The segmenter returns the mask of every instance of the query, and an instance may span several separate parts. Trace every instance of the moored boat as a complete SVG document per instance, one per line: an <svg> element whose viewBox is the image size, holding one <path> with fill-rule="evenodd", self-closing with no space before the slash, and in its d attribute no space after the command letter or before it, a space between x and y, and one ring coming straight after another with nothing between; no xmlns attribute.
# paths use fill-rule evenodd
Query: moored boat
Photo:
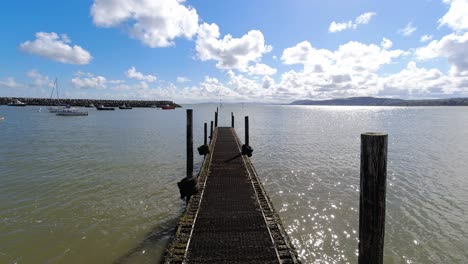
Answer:
<svg viewBox="0 0 468 264"><path fill-rule="evenodd" d="M132 109L132 107L131 106L127 106L126 104L121 105L123 106L119 106L119 109Z"/></svg>
<svg viewBox="0 0 468 264"><path fill-rule="evenodd" d="M164 110L172 110L176 108L176 106L174 105L164 105L160 107Z"/></svg>
<svg viewBox="0 0 468 264"><path fill-rule="evenodd" d="M6 117L0 116L0 120L4 120L5 118Z"/></svg>
<svg viewBox="0 0 468 264"><path fill-rule="evenodd" d="M65 106L60 104L59 94L58 87L58 81L57 77L54 81L54 85L52 91L51 90L50 100L53 101L54 99L53 100L54 90L56 93L56 101L54 106L51 106L47 107L48 111L51 113L56 113L65 109ZM66 108L70 108L69 106Z"/></svg>
<svg viewBox="0 0 468 264"><path fill-rule="evenodd" d="M56 112L56 115L61 116L88 116L88 112L86 111L82 111L75 109L64 109L61 111Z"/></svg>
<svg viewBox="0 0 468 264"><path fill-rule="evenodd" d="M104 105L100 105L95 108L98 110L111 110L111 111L116 109L113 107L105 107Z"/></svg>
<svg viewBox="0 0 468 264"><path fill-rule="evenodd" d="M8 104L8 106L17 106L22 107L26 106L26 104L17 99L16 100Z"/></svg>
<svg viewBox="0 0 468 264"><path fill-rule="evenodd" d="M48 107L49 112L51 113L55 113L60 112L64 110L77 110L77 108L74 108L69 105L65 105L67 106L52 106Z"/></svg>

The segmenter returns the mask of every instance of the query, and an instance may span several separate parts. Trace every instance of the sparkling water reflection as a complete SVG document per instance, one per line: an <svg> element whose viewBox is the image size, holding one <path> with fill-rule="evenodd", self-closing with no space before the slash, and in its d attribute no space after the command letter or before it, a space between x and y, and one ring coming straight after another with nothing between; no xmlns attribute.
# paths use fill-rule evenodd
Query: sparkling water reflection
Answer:
<svg viewBox="0 0 468 264"><path fill-rule="evenodd" d="M250 115L251 141L254 151L253 162L302 260L306 263L355 263L357 259L359 192L359 155L360 133L368 131L384 131L389 133L387 212L385 251L385 263L463 263L467 258L468 235L466 214L468 207L468 163L468 109L463 107L450 108L336 107L225 105L220 112L220 125L229 125L231 110L236 114L236 131L243 136L242 116ZM7 117L0 124L0 263L152 263L161 256L166 242L170 239L174 224L183 208L183 202L179 200L176 182L185 175L185 110L163 111L152 109L135 109L131 111L99 112L91 110L88 117L60 117L44 112L38 113L34 107L16 108L0 106L1 115ZM194 109L195 147L202 144L203 123L212 120L215 104L187 106Z"/></svg>

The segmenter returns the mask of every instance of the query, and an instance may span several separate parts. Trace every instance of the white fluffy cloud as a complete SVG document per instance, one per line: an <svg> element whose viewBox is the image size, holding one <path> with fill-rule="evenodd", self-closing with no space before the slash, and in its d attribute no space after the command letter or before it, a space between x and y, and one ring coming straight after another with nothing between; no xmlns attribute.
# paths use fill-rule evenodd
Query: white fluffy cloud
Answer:
<svg viewBox="0 0 468 264"><path fill-rule="evenodd" d="M70 64L75 64L80 65L87 64L93 59L89 52L85 50L81 47L76 45L70 46L71 40L67 35L63 34L59 36L57 33L53 32L49 33L45 32L39 32L35 34L36 39L32 41L27 41L20 44L20 49L25 52L47 58L56 61L63 63Z"/></svg>
<svg viewBox="0 0 468 264"><path fill-rule="evenodd" d="M83 74L79 73L76 77L71 79L71 82L74 87L80 89L103 89L107 87L106 85L108 81L105 77L101 76L93 76L95 75L89 73L87 74Z"/></svg>
<svg viewBox="0 0 468 264"><path fill-rule="evenodd" d="M443 17L439 19L439 25L445 25L452 29L456 31L462 31L468 29L468 0L443 0L444 3L449 4L449 9L447 13Z"/></svg>
<svg viewBox="0 0 468 264"><path fill-rule="evenodd" d="M282 61L286 64L300 64L304 66L301 71L291 70L282 74L280 81L274 86L275 93L274 98L285 100L291 100L308 98L321 99L355 96L378 96L412 98L418 98L460 96L468 96L468 32L461 35L454 33L446 36L438 41L434 40L425 47L420 48L415 51L416 57L421 60L442 57L447 58L452 67L448 73L443 73L440 69L418 68L415 62L411 62L399 72L393 74L381 76L378 72L382 65L394 63L396 59L411 54L401 50L391 50L391 41L384 38L379 46L374 44L365 44L354 41L341 45L337 50L319 49L313 47L309 42L305 41L283 51Z"/></svg>
<svg viewBox="0 0 468 264"><path fill-rule="evenodd" d="M439 40L434 40L430 42L427 46L423 47L417 49L415 53L417 58L421 60L433 59L440 57L446 58L453 68L452 69L453 71L461 74L464 72L468 72L468 32L463 33L465 34L460 35L453 33L445 36Z"/></svg>
<svg viewBox="0 0 468 264"><path fill-rule="evenodd" d="M351 41L340 46L334 51L326 49L318 49L312 46L309 42L305 41L284 50L281 58L284 64L300 64L304 67L302 71L291 70L282 74L280 80L275 86L275 98L280 98L284 100L290 100L306 98L320 98L325 99L330 98L356 96L373 96L378 95L383 88L380 77L377 72L383 65L393 63L395 59L407 54L406 52L396 49L391 50L392 42L384 37L380 45L374 44L365 44L355 41Z"/></svg>
<svg viewBox="0 0 468 264"><path fill-rule="evenodd" d="M285 64L302 64L307 68L315 72L331 71L337 69L342 69L356 71L375 71L379 69L381 65L391 63L393 59L403 55L405 51L399 50L389 50L391 41L384 38L380 46L373 44L368 45L355 41L351 41L340 46L336 51L332 51L325 49L316 49L307 41L302 42L293 47L285 49L281 58Z"/></svg>
<svg viewBox="0 0 468 264"><path fill-rule="evenodd" d="M176 80L178 83L183 83L190 82L190 79L186 77L182 76L178 76Z"/></svg>
<svg viewBox="0 0 468 264"><path fill-rule="evenodd" d="M198 25L198 15L195 9L189 6L185 5L183 0L94 0L91 10L91 14L96 25L102 27L122 27L129 28L128 32L130 36L141 41L144 44L150 47L166 47L174 44L173 39L180 37L184 37L189 39L197 33Z"/></svg>
<svg viewBox="0 0 468 264"><path fill-rule="evenodd" d="M333 33L342 31L348 29L356 29L359 25L364 24L368 24L372 18L372 17L376 15L376 13L374 12L366 12L368 13L364 13L359 16L353 21L350 20L345 22L338 22L332 21L332 22L329 27L329 32Z"/></svg>
<svg viewBox="0 0 468 264"><path fill-rule="evenodd" d="M27 72L27 76L31 79L32 79L32 86L39 87L48 87L50 88L54 86L54 81L50 80L51 79L47 76L45 76L40 73L36 70L29 70L31 71Z"/></svg>
<svg viewBox="0 0 468 264"><path fill-rule="evenodd" d="M418 29L412 25L412 22L410 22L403 28L398 30L398 33L402 34L404 36L410 36Z"/></svg>
<svg viewBox="0 0 468 264"><path fill-rule="evenodd" d="M271 67L265 64L259 63L257 63L253 66L249 66L247 70L250 76L251 75L261 75L263 76L268 75L272 75L276 74L277 70L277 69Z"/></svg>
<svg viewBox="0 0 468 264"><path fill-rule="evenodd" d="M433 39L433 36L431 35L423 35L422 37L421 35L420 42L427 42Z"/></svg>
<svg viewBox="0 0 468 264"><path fill-rule="evenodd" d="M227 35L220 39L219 27L215 24L210 24L204 23L199 27L198 36L196 42L196 50L198 58L203 61L213 60L217 62L216 66L221 69L237 69L243 71L247 71L248 67L251 62L258 62L263 55L271 51L272 47L265 44L264 35L258 30L252 30L240 38L234 38L230 35Z"/></svg>
<svg viewBox="0 0 468 264"><path fill-rule="evenodd" d="M381 43L381 47L385 49L390 49L393 45L392 41L386 38L383 38Z"/></svg>
<svg viewBox="0 0 468 264"><path fill-rule="evenodd" d="M125 72L126 76L129 78L140 80L140 81L153 82L157 80L157 77L152 75L145 75L140 72L139 73L133 65L132 67Z"/></svg>
<svg viewBox="0 0 468 264"><path fill-rule="evenodd" d="M397 73L388 76L381 79L382 89L379 95L386 96L408 97L412 98L423 97L436 97L447 94L452 94L461 91L456 88L456 79L444 74L439 69L432 69L418 68L415 62L412 61L408 63L407 67Z"/></svg>
<svg viewBox="0 0 468 264"><path fill-rule="evenodd" d="M11 88L24 88L27 86L21 83L19 83L14 79L16 78L11 77L7 77L3 79L0 79L0 87Z"/></svg>

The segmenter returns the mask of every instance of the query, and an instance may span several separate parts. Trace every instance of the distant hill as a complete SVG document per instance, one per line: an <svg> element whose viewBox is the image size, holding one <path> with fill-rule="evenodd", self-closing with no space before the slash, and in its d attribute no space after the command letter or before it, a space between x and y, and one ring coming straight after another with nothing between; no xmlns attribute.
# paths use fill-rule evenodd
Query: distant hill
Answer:
<svg viewBox="0 0 468 264"><path fill-rule="evenodd" d="M346 98L326 100L298 100L289 104L292 105L331 105L354 106L468 106L468 98L460 98L438 99L414 100L409 100L386 98L364 97L349 97L351 98Z"/></svg>

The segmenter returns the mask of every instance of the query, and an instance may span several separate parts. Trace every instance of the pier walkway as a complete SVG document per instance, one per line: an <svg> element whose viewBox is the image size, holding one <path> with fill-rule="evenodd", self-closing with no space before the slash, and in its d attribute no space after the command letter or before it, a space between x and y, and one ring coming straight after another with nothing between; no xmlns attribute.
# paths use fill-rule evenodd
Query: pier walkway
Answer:
<svg viewBox="0 0 468 264"><path fill-rule="evenodd" d="M227 127L220 127L215 129L210 146L210 153L206 156L198 178L200 189L199 193L192 197L187 207L185 214L181 217L175 239L166 252L165 263L298 263L297 258L286 233L266 194L248 157L241 155L241 143L233 128Z"/></svg>

